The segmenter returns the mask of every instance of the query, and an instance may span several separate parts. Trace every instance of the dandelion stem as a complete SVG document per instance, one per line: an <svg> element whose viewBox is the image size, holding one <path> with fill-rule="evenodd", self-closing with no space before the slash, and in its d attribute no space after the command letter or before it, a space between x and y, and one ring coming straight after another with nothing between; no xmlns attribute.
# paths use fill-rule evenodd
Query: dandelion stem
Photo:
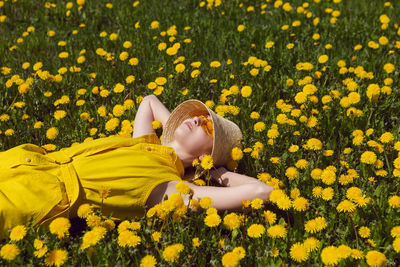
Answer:
<svg viewBox="0 0 400 267"><path fill-rule="evenodd" d="M17 93L9 107L7 108L6 113L10 108L15 102L19 94L19 92L17 92Z"/></svg>
<svg viewBox="0 0 400 267"><path fill-rule="evenodd" d="M349 216L350 220L351 220L355 235L356 239L357 249L359 248L358 241L358 239L357 230L356 230L354 222L350 214Z"/></svg>

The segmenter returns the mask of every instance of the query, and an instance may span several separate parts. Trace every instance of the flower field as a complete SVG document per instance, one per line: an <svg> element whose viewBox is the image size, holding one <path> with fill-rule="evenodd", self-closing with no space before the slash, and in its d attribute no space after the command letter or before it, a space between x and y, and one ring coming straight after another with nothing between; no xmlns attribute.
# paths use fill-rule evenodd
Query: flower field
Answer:
<svg viewBox="0 0 400 267"><path fill-rule="evenodd" d="M25 143L37 144L49 152L98 138L115 135L131 138L136 111L144 96L154 94L171 111L180 103L189 99L201 100L218 114L236 123L243 131L242 149L234 149L228 169L254 177L275 188L266 204L260 199L243 201L242 212L218 211L212 207L212 199L191 200L189 208L183 204L182 196L191 192L182 182L171 197L147 211L145 216L117 222L101 215L101 211L85 204L79 207L77 219L57 218L39 232L31 224L14 226L7 238L0 241L0 266L88 266L400 266L400 260L400 48L400 2L357 0L253 0L208 0L74 1L0 0L0 152ZM155 120L152 127L161 135L163 126ZM196 183L208 183L209 176L207 171ZM106 188L99 194L107 201L108 192Z"/></svg>

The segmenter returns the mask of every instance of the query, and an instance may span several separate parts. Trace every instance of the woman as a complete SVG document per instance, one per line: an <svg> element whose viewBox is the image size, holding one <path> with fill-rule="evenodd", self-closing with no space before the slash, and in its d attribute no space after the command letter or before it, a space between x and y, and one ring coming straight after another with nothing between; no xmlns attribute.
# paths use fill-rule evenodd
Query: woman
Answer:
<svg viewBox="0 0 400 267"><path fill-rule="evenodd" d="M254 178L231 172L220 166L226 165L229 160L231 149L236 146L240 146L241 132L236 124L216 114L199 100L189 100L181 103L171 114L155 95L150 95L143 98L136 114L132 138L113 136L96 139L49 153L37 145L31 144L23 144L0 153L0 239L6 237L9 229L18 224L26 224L32 216L35 226L48 225L54 217L64 216L72 218L77 216L77 209L81 204L88 203L102 208L103 215L107 216L111 214L113 219L122 219L143 216L145 209L163 201L163 197L176 192L175 185L183 180L187 180L193 177L192 161L196 158L200 160L206 155L211 155L215 166L220 168L211 171L211 177L225 187L198 186L185 181L193 190L193 198L200 199L207 196L213 198L212 206L219 210L241 210L241 200L259 198L267 200L273 188ZM162 142L157 136L152 126L153 120L159 120L163 126ZM106 199L100 194L102 190L109 191ZM190 199L184 198L186 206Z"/></svg>

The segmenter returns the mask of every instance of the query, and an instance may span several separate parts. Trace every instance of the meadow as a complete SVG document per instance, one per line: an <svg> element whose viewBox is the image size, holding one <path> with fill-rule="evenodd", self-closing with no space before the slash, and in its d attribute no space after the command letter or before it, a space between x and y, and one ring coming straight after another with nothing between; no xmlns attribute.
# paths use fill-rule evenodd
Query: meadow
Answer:
<svg viewBox="0 0 400 267"><path fill-rule="evenodd" d="M243 202L243 212L217 211L211 207L210 198L191 202L191 208L202 208L203 212L195 212L181 203L179 196L189 192L182 185L177 195L156 208L147 210L145 216L116 222L102 216L99 210L87 206L79 207L80 220L55 219L48 229L37 232L31 224L16 226L0 244L0 265L5 266L93 266L400 266L400 56L400 3L396 1L340 0L254 0L96 1L74 1L0 0L0 152L25 143L34 143L49 152L98 138L115 135L131 138L137 108L145 95L155 94L170 111L186 99L199 99L218 114L235 122L243 131L243 149L233 151L229 169L261 180L274 188L267 205L258 199ZM158 135L162 135L162 124L153 122ZM208 183L207 171L196 183ZM100 192L106 202L108 192Z"/></svg>

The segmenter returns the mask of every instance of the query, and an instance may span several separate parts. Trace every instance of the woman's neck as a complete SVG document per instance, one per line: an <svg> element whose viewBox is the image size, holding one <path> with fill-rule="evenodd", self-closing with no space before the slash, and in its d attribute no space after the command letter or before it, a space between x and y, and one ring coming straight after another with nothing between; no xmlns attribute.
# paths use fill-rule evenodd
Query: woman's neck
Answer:
<svg viewBox="0 0 400 267"><path fill-rule="evenodd" d="M181 160L184 167L185 168L192 166L192 163L195 157L192 154L188 153L175 141L175 140L167 144L164 145L172 147L179 158Z"/></svg>

